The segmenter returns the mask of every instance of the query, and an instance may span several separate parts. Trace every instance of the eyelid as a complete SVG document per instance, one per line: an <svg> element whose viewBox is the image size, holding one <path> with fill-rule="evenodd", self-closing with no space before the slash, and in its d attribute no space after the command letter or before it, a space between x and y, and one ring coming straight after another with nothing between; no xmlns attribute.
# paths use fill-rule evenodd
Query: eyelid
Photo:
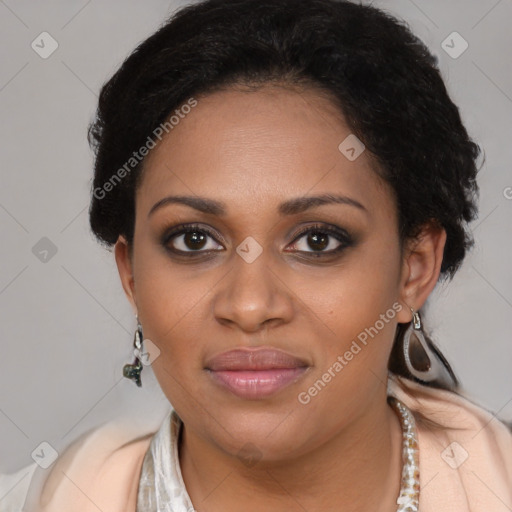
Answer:
<svg viewBox="0 0 512 512"><path fill-rule="evenodd" d="M315 224L306 226L298 232L295 236L293 241L312 231L316 231L325 232L333 236L337 235L341 238L347 239L347 240L351 238L347 231L342 228L336 227L328 224L316 223Z"/></svg>

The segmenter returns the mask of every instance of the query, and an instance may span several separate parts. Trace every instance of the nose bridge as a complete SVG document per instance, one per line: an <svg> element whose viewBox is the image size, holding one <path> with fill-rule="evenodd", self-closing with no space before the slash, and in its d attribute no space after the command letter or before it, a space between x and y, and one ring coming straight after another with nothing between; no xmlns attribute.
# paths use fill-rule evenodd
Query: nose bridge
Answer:
<svg viewBox="0 0 512 512"><path fill-rule="evenodd" d="M226 276L215 299L214 313L219 321L238 324L243 330L254 331L270 319L277 319L286 320L291 314L290 298L285 286L277 276L276 267L272 261L272 254L253 239L247 238L237 248L234 256L232 269Z"/></svg>

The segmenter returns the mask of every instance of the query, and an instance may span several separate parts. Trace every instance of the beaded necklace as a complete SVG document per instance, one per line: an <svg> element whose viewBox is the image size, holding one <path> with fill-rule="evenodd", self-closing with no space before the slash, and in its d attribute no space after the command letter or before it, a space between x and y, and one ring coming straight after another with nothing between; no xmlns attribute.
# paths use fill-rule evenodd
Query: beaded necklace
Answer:
<svg viewBox="0 0 512 512"><path fill-rule="evenodd" d="M393 396L388 396L388 402L398 414L401 423L403 440L402 459L403 463L401 487L400 494L397 500L398 507L396 512L417 512L419 505L419 492L420 488L419 465L419 448L415 420L410 410L401 402Z"/></svg>

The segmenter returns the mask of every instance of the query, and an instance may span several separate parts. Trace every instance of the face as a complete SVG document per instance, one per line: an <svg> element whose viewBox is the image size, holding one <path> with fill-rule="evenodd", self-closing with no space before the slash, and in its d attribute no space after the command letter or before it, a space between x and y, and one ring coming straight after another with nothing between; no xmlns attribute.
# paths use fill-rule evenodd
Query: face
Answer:
<svg viewBox="0 0 512 512"><path fill-rule="evenodd" d="M400 300L406 277L398 236L396 207L392 192L371 168L369 157L364 151L354 160L351 152L342 153L338 147L351 133L333 104L313 90L294 91L289 88L267 86L255 92L231 89L197 98L198 103L151 152L145 161L145 174L136 195L136 218L132 258L127 262L121 249L117 250L122 281L143 325L144 337L161 350L152 365L159 384L190 432L232 455L251 442L265 458L276 459L300 455L318 445L366 413L381 398L397 321L409 321ZM170 198L177 196L189 197L181 202ZM307 199L322 196L324 201Z"/></svg>

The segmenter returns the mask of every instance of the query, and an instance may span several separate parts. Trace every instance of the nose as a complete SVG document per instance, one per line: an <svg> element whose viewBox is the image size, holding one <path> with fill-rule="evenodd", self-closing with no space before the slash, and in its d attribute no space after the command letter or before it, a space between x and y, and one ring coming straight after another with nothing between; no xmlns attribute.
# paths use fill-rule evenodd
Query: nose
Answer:
<svg viewBox="0 0 512 512"><path fill-rule="evenodd" d="M291 321L294 311L292 298L293 294L286 282L278 274L279 272L275 264L272 269L270 260L264 250L257 259L249 263L237 255L234 259L233 267L220 282L214 300L213 309L216 320L223 325L233 328L235 327L246 332L254 333L273 325L277 326Z"/></svg>

